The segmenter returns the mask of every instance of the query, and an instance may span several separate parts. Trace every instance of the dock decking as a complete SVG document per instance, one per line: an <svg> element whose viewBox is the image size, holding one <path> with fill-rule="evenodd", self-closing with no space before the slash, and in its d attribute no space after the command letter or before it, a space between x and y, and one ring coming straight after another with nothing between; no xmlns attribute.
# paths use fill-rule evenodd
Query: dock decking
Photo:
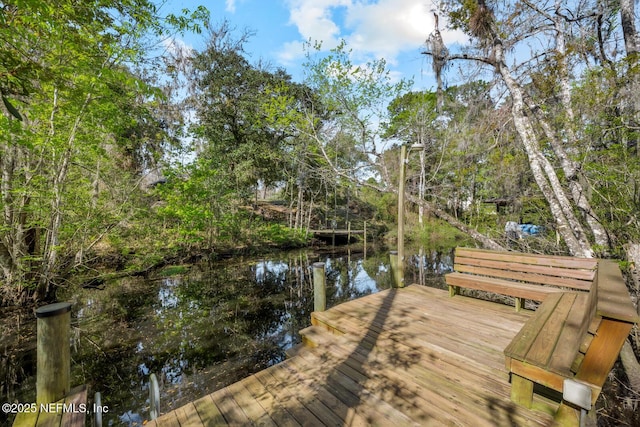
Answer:
<svg viewBox="0 0 640 427"><path fill-rule="evenodd" d="M531 315L530 311L514 312L513 307L465 297L449 298L447 291L413 285L405 288L388 290L339 305L324 312L312 314L312 326L301 332L307 345L287 360L166 414L145 425L149 426L248 425L427 425L493 426L500 425L552 425L553 404L538 397L536 408L549 408L548 413L526 409L510 401L509 374L505 367L503 351Z"/></svg>

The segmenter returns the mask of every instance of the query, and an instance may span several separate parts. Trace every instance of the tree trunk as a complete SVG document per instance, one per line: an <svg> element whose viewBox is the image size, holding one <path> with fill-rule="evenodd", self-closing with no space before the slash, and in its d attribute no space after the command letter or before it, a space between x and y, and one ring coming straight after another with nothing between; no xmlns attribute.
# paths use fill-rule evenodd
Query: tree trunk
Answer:
<svg viewBox="0 0 640 427"><path fill-rule="evenodd" d="M62 203L64 184L65 184L76 140L75 139L86 110L92 98L92 94L88 93L75 119L72 127L66 140L66 146L59 160L59 164L53 182L53 198L51 201L51 218L50 225L45 242L42 270L37 292L39 297L45 297L51 293L53 289L51 280L56 267L58 260L60 240L60 234L63 217ZM57 108L56 101L57 98L55 94L56 89L54 92L54 105L52 109L51 126L53 130L54 127L54 114Z"/></svg>
<svg viewBox="0 0 640 427"><path fill-rule="evenodd" d="M496 71L500 74L508 88L512 98L512 115L516 129L522 142L528 157L531 170L535 180L546 199L556 222L557 229L565 242L571 254L575 256L590 258L594 256L593 252L582 227L573 214L573 208L561 185L553 167L540 151L533 127L528 116L524 112L524 99L523 90L511 75L509 70L505 64L502 43L498 41L494 46L495 64Z"/></svg>
<svg viewBox="0 0 640 427"><path fill-rule="evenodd" d="M425 157L425 147L423 146L420 152L420 172L419 183L418 196L421 201L425 198L426 176ZM419 216L418 220L421 227L424 226L424 207L422 203L418 205L419 210L418 214Z"/></svg>
<svg viewBox="0 0 640 427"><path fill-rule="evenodd" d="M638 54L640 54L640 37L638 34L635 24L635 0L621 0L620 4L621 22L627 55L633 62L637 61Z"/></svg>
<svg viewBox="0 0 640 427"><path fill-rule="evenodd" d="M621 361L630 383L630 386L632 390L636 395L640 395L640 364L637 359L631 345L628 341L625 341L620 354Z"/></svg>
<svg viewBox="0 0 640 427"><path fill-rule="evenodd" d="M577 163L569 158L563 145L558 139L545 118L541 117L543 109L539 108L530 108L536 115L555 153L559 160L569 186L571 196L576 206L583 212L586 221L593 235L595 244L604 249L609 247L609 236L593 210L588 199L588 182L580 170ZM561 98L563 109L566 115L566 124L563 128L570 146L578 146L577 136L574 131L575 117L571 100L571 85L567 61L567 52L564 25L564 19L559 12L563 6L563 2L556 0L556 14L554 18L557 63L559 71L559 82L561 89Z"/></svg>

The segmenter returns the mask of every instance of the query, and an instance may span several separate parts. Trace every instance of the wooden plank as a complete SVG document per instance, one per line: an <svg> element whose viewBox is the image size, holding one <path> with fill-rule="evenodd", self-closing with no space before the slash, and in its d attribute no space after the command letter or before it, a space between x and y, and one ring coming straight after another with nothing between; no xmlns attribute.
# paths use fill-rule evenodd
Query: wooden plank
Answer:
<svg viewBox="0 0 640 427"><path fill-rule="evenodd" d="M462 257L456 257L454 267L455 271L471 272L477 274L485 274L491 276L510 278L516 280L522 280L539 283L553 284L553 279L569 278L568 283L577 283L578 285L592 282L595 275L595 270L591 269L576 269L539 265L535 265L517 262L512 262ZM487 270L486 273L481 272L483 268Z"/></svg>
<svg viewBox="0 0 640 427"><path fill-rule="evenodd" d="M348 391L347 399L345 403L367 417L368 421L378 425L443 425L431 419L431 423L419 422L412 417L411 411L407 411L407 402L399 396L382 396L381 391L393 388L396 384L390 382L384 385L375 379L371 377L361 361L355 361L349 357L350 351L341 352L334 345L331 350L341 355L337 359L345 362L333 364L334 368L326 377L325 384L335 390L339 390ZM306 360L317 365L327 357L323 349L317 349L323 352L320 356L309 353L303 354ZM424 407L428 407L429 403L424 403ZM433 413L430 408L428 413ZM397 387L402 388L404 384ZM413 416L418 416L414 412Z"/></svg>
<svg viewBox="0 0 640 427"><path fill-rule="evenodd" d="M315 394L296 378L290 375L291 370L284 368L291 362L275 365L280 369L274 369L270 370L270 374L278 381L282 384L282 388L284 395L290 398L295 399L303 405L324 425L342 425L342 419L328 408L323 402L316 398ZM325 368L331 370L331 364Z"/></svg>
<svg viewBox="0 0 640 427"><path fill-rule="evenodd" d="M190 402L185 405L177 409L176 410L176 415L179 422L181 426L190 426L197 427L205 425L201 419L193 402Z"/></svg>
<svg viewBox="0 0 640 427"><path fill-rule="evenodd" d="M352 354L352 358L360 358L363 365L376 354L381 354L384 360L391 354L401 354L413 357L420 355L425 358L429 368L440 361L448 361L442 369L442 376L449 376L458 369L472 370L475 376L485 372L479 360L477 352L470 350L468 358L463 359L452 350L446 350L436 345L439 339L430 334L423 333L420 329L417 334L425 337L427 347L422 347L423 342L411 342L416 345L421 344L420 348L403 345L404 339L400 342L394 341L387 344L385 334L381 334L378 338L376 346L367 351L368 346L358 346L357 353ZM478 381L477 377L468 381L467 388L477 387L481 382L486 384L487 380L496 384L501 383L497 379L496 372L486 374L486 380ZM380 361L380 365L399 363L410 372L415 368L415 363L396 360L394 361ZM503 388L505 399L508 398L508 389L506 385L506 373L497 373L504 378L501 387ZM499 360L501 353L498 349L495 353L496 364L500 366ZM457 358L461 360L454 369L449 363ZM447 334L445 328L436 327L436 330L440 330L442 336ZM451 344L452 349L459 350L459 345ZM388 337L397 337L392 333L388 333ZM417 327L416 323L410 322L413 327ZM355 362L355 368L359 367L358 362ZM429 347L435 350L430 352ZM324 350L325 346L320 348ZM343 318L339 319L344 322ZM439 352L440 356L436 356Z"/></svg>
<svg viewBox="0 0 640 427"><path fill-rule="evenodd" d="M203 397L194 401L193 404L198 414L204 425L208 426L211 425L225 425L226 421L215 404L210 395L207 395Z"/></svg>
<svg viewBox="0 0 640 427"><path fill-rule="evenodd" d="M575 290L588 291L593 281L594 280L582 280L564 277L550 276L514 271L483 267L455 264L455 271L463 273L484 276L501 279L512 280L532 284L569 288ZM589 272L592 276L594 272Z"/></svg>
<svg viewBox="0 0 640 427"><path fill-rule="evenodd" d="M355 381L348 375L333 375L322 382L322 386L332 395L366 419L369 424L378 425L388 425L405 424L410 421L407 417L397 411L385 402L377 401L376 398L366 396L362 398L361 393L362 389L359 383ZM301 358L319 369L323 369L324 362L311 352L307 352Z"/></svg>
<svg viewBox="0 0 640 427"><path fill-rule="evenodd" d="M455 251L455 256L479 258L480 259L508 261L515 261L527 264L560 267L564 268L587 269L595 269L598 262L592 259L558 256L554 256L514 252L496 251L483 249L467 248L458 247Z"/></svg>
<svg viewBox="0 0 640 427"><path fill-rule="evenodd" d="M557 391L562 392L563 383L566 376L559 375L548 371L542 368L514 359L511 362L511 372L529 379L539 384Z"/></svg>
<svg viewBox="0 0 640 427"><path fill-rule="evenodd" d="M243 385L240 381L228 386L227 389L237 404L245 414L251 423L263 426L274 426L276 425L265 410L259 403Z"/></svg>
<svg viewBox="0 0 640 427"><path fill-rule="evenodd" d="M169 427L180 427L180 424L178 420L177 415L174 410L160 416L154 420L156 426Z"/></svg>
<svg viewBox="0 0 640 427"><path fill-rule="evenodd" d="M60 427L62 420L62 412L41 412L37 422L36 427Z"/></svg>
<svg viewBox="0 0 640 427"><path fill-rule="evenodd" d="M32 427L36 425L39 416L39 412L21 412L17 413L13 423L13 427Z"/></svg>
<svg viewBox="0 0 640 427"><path fill-rule="evenodd" d="M575 378L586 382L596 386L592 395L592 402L594 403L598 396L601 388L619 355L623 345L629 334L633 325L629 323L610 319L603 319L598 330L597 334L587 352Z"/></svg>
<svg viewBox="0 0 640 427"><path fill-rule="evenodd" d="M383 350L390 346L390 350L385 350L389 354L401 354L405 355L424 354L435 357L444 354L446 358L462 360L458 367L465 370L472 369L480 374L486 372L489 377L494 378L507 377L506 373L500 362L501 356L500 348L507 342L506 338L500 345L500 339L494 339L498 348L490 353L473 342L475 337L476 329L461 325L457 328L466 331L467 335L456 339L451 339L455 336L451 333L452 325L440 326L430 321L422 324L419 330L415 322L409 323L415 332L410 340L400 331L383 331L376 337L368 334L363 338L368 341L367 348L377 347ZM355 324L353 328L369 328L375 331L376 326L372 326L363 321ZM357 319L348 320L341 316L339 320L344 324L348 322L357 322ZM387 345L381 341L388 337L393 339ZM407 343L406 348L402 343Z"/></svg>
<svg viewBox="0 0 640 427"><path fill-rule="evenodd" d="M589 306L589 295L584 293L578 293L576 297L560 333L558 339L547 368L551 371L563 375L571 375L571 367L579 351L580 346L587 332L590 323L588 306Z"/></svg>
<svg viewBox="0 0 640 427"><path fill-rule="evenodd" d="M255 376L262 384L274 397L278 401L280 405L284 406L287 410L296 420L301 425L315 424L320 425L321 421L307 408L293 396L285 391L286 385L271 375L271 371L275 368L273 366L255 374Z"/></svg>
<svg viewBox="0 0 640 427"><path fill-rule="evenodd" d="M301 426L295 419L276 399L274 395L272 395L254 375L246 378L240 382L250 393L274 421L278 426L293 427Z"/></svg>
<svg viewBox="0 0 640 427"><path fill-rule="evenodd" d="M628 322L633 323L640 323L640 318L631 301L631 299L618 265L614 261L608 260L600 260L598 270L598 293L597 312L601 316Z"/></svg>
<svg viewBox="0 0 640 427"><path fill-rule="evenodd" d="M402 341L412 344L424 343L423 338L428 337L429 345L434 344L445 346L454 351L472 354L478 361L488 361L484 356L489 353L493 355L500 355L507 340L507 337L502 343L496 339L498 334L490 334L484 335L481 328L475 328L465 323L459 323L453 327L450 321L441 323L430 316L428 324L423 325L428 329L417 329L417 325L412 319L410 323L406 317L413 318L415 311L402 309L402 315L398 318L405 322L408 330L398 330L398 323L392 319L383 322L353 317L351 310L342 311L342 306L332 308L331 312L324 315L331 316L343 326L353 333L361 337L363 332L358 333L357 331L369 331L367 335L372 346L388 337L393 337L394 342ZM431 312L441 308L434 306L430 308ZM415 321L421 321L416 316Z"/></svg>
<svg viewBox="0 0 640 427"><path fill-rule="evenodd" d="M406 295L420 308L419 312L424 314L422 308L429 307L446 307L447 311L454 310L461 313L473 313L478 314L477 319L484 325L494 325L511 330L512 326L517 328L513 331L518 331L533 312L529 310L519 313L515 312L505 305L497 304L478 299L462 297L462 298L450 300L446 296L441 290L419 285L406 286L402 295Z"/></svg>
<svg viewBox="0 0 640 427"><path fill-rule="evenodd" d="M69 394L65 400L65 403L76 409L75 411L63 413L62 416L61 425L67 427L81 427L85 426L86 418L86 414L78 410L82 405L86 405L87 401L87 389L85 385L82 385L70 390Z"/></svg>
<svg viewBox="0 0 640 427"><path fill-rule="evenodd" d="M411 331L416 325L407 325L408 318L419 322L427 318L432 322L441 324L444 329L451 329L451 323L458 324L463 321L467 326L473 325L476 333L486 337L493 342L498 334L509 338L518 331L529 316L511 316L512 311L506 306L498 305L484 301L467 299L463 302L475 303L464 309L465 304L460 301L449 300L446 305L433 303L425 304L417 303L414 294L395 298L393 308L396 313L401 313L401 315L391 314L382 322L378 313L379 307L364 303L358 306L346 306L340 305L329 311L334 314L324 314L323 316L336 316L357 317L362 321L370 323L375 320L377 325L382 327L388 324L386 328L396 330L401 326L408 326L407 330ZM501 310L497 311L486 312L487 306ZM464 331L464 340L468 339L468 333ZM484 303L478 306L477 302Z"/></svg>
<svg viewBox="0 0 640 427"><path fill-rule="evenodd" d="M461 402L465 402L464 406L471 409L476 414L485 414L487 410L486 395L484 390L489 390L489 394L493 399L503 395L504 402L496 405L510 412L502 413L505 425L509 417L514 420L513 407L509 402L509 390L506 374L480 374L486 371L478 363L477 356L473 353L469 354L468 359L459 356L459 352L449 351L434 345L434 337L420 329L417 333L425 338L429 343L422 347L422 342L411 342L421 347L412 347L403 344L405 340L398 342L388 342L383 333L379 335L375 346L368 350L369 346L358 346L355 352L351 352L346 364L361 371L367 377L367 366L375 366L377 375L385 374L385 378L395 375L394 373L386 374L387 370L385 366L393 366L394 360L389 359L390 355L397 354L420 356L424 362L418 363L419 359L407 363L397 360L402 371L413 382L424 388L422 393L428 397L435 394L441 397L433 398L433 403L446 396L449 402L456 402L459 407ZM328 351L334 351L335 347L329 344L313 350L324 354ZM397 380L390 379L375 388L384 388L384 384L398 384ZM499 414L495 412L486 413L489 422ZM422 326L411 320L410 325L417 329ZM468 419L466 424L472 424L476 417ZM448 407L449 403L441 401L440 406ZM455 413L462 410L458 408L449 408ZM500 358L501 352L496 351L496 359ZM502 306L487 303L486 304L502 308ZM523 419L518 425L527 424ZM478 407L474 407L473 402L478 402ZM335 321L343 321L342 316ZM436 300L433 305L439 305ZM497 379L502 375L504 379ZM461 420L466 419L461 415ZM406 308L402 307L402 313ZM306 353L300 356L305 357ZM379 367L383 367L381 372Z"/></svg>
<svg viewBox="0 0 640 427"><path fill-rule="evenodd" d="M549 294L563 292L561 289L552 287L520 283L506 280L453 272L445 275L445 280L448 285L456 286L480 290L505 295L538 301L543 301Z"/></svg>
<svg viewBox="0 0 640 427"><path fill-rule="evenodd" d="M209 395L224 418L227 424L246 425L251 424L249 419L234 399L231 393L229 392L228 387L224 387Z"/></svg>
<svg viewBox="0 0 640 427"><path fill-rule="evenodd" d="M448 377L434 375L432 371L421 369L419 359L413 364L402 363L402 369L389 361L389 354L388 347L384 347L365 354L359 351L351 352L345 363L358 370L368 379L366 383L367 389L373 391L378 396L402 411L423 425L428 421L434 422L438 425L447 425L459 423L465 425L471 424L493 426L495 414L486 416L481 411L486 411L486 404L476 406L472 403L480 400L480 396L474 393L473 388L477 389L479 382L475 379L469 379L467 387L460 387L457 383L459 370L454 370L449 366ZM451 395L447 398L447 391L456 387L460 390L465 389L463 396L457 395L457 399ZM349 353L346 349L341 350L332 346L332 352ZM428 414L423 413L422 407L430 407ZM440 387L433 387L436 382ZM401 347L395 349L401 352Z"/></svg>
<svg viewBox="0 0 640 427"><path fill-rule="evenodd" d="M285 368L291 370L291 375L299 385L308 388L309 394L313 393L328 409L341 418L341 425L358 426L367 426L371 424L371 418L374 414L374 411L369 411L366 418L357 412L356 404L351 400L347 404L340 398L344 395L338 394L334 395L329 388L325 386L326 382L319 373L319 371L313 371L308 364L304 362L302 358L298 358L285 365ZM326 369L321 369L323 370L326 375Z"/></svg>
<svg viewBox="0 0 640 427"><path fill-rule="evenodd" d="M531 347L525 356L524 361L542 367L547 367L554 352L566 320L572 307L577 295L574 293L563 293L560 300L552 313L544 324L534 341Z"/></svg>
<svg viewBox="0 0 640 427"><path fill-rule="evenodd" d="M551 294L536 311L532 318L528 321L525 324L505 349L504 352L508 359L513 358L523 361L538 335L549 318L553 313L562 297L562 293ZM511 369L508 363L507 369Z"/></svg>

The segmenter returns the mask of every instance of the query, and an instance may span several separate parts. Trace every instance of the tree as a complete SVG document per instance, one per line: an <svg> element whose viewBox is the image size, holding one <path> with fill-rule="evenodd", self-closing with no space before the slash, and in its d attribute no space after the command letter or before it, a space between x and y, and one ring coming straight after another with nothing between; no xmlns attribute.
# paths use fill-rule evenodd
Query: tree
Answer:
<svg viewBox="0 0 640 427"><path fill-rule="evenodd" d="M2 170L1 201L3 214L0 226L0 261L4 298L15 300L32 295L42 298L52 295L55 289L54 277L67 262L64 258L82 249L87 239L95 239L85 234L87 224L98 217L99 188L105 186L102 178L105 167L117 167L114 157L133 159L142 152L141 145L128 147L122 143L127 120L143 120L151 109L139 109L133 116L122 116L123 107L140 108L141 102L149 104L160 95L130 69L141 62L146 52L146 35L159 36L168 29L158 16L155 6L146 0L110 2L94 1L79 3L65 0L43 1L35 0L3 2L0 32L0 87L4 106L0 124L0 166ZM167 21L183 26L194 23L189 18L170 16ZM206 15L203 8L196 15ZM111 226L102 223L103 231ZM135 170L130 183L135 182Z"/></svg>
<svg viewBox="0 0 640 427"><path fill-rule="evenodd" d="M398 192L397 177L393 174L399 158L393 149L387 149L398 140L385 139L383 134L389 129L388 136L396 134L400 137L414 138L418 136L407 129L401 118L389 128L383 123L391 123L388 114L397 112L401 116L405 112L405 120L412 122L410 109L404 109L401 100L388 111L385 106L394 100L400 100L410 85L410 81L392 82L384 60L376 60L360 65L353 64L347 46L343 43L325 55L319 53L319 47L308 51L307 74L306 82L314 91L327 111L321 120L313 110L309 110L299 126L300 131L306 134L314 142L330 170L335 174L360 186L368 186L382 192ZM498 243L463 223L438 205L409 194L407 199L491 248L503 249ZM339 162L346 156L334 156L338 141L344 141L344 135L348 135L347 155L348 162ZM427 116L432 113L425 110Z"/></svg>
<svg viewBox="0 0 640 427"><path fill-rule="evenodd" d="M287 139L291 136L289 127L278 121L278 114L286 114L287 108L296 108L292 103L285 102L280 112L276 106L277 100L291 100L300 99L300 87L292 82L290 76L281 68L273 71L263 64L252 65L245 56L244 44L252 34L245 32L236 40L233 36L233 30L226 21L219 28L210 30L209 41L206 49L194 55L191 61L191 76L193 83L191 98L196 114L196 122L193 128L194 134L200 143L198 155L213 158L235 177L239 194L247 190L252 195L260 182L267 186L283 179L282 170L272 166L281 158Z"/></svg>
<svg viewBox="0 0 640 427"><path fill-rule="evenodd" d="M510 96L512 118L522 144L527 154L534 179L547 202L555 220L557 230L563 238L570 253L577 256L592 257L594 253L585 225L589 227L593 241L602 248L608 244L606 232L587 198L588 188L584 187L587 181L581 175L579 164L568 155L568 148L575 149L578 141L572 132L574 116L572 112L569 88L568 52L565 43L566 27L570 21L565 15L561 4L539 6L527 1L513 2L502 8L499 18L485 1L461 4L444 3L444 10L450 19L453 26L465 30L475 41L475 54L450 54L446 57L432 56L435 61L470 60L491 67L500 78ZM529 91L533 86L528 84L526 71L533 69L522 64L512 67L508 66L509 56L524 41L530 38L546 36L551 42L552 50L539 52L534 58L543 57L556 58L558 65L556 69L564 112L567 118L562 128L554 128L545 112L545 104ZM544 149L542 140L547 141L556 158L550 157ZM558 176L553 161L559 162L565 176ZM577 10L571 16L580 16ZM581 218L575 214L581 212Z"/></svg>

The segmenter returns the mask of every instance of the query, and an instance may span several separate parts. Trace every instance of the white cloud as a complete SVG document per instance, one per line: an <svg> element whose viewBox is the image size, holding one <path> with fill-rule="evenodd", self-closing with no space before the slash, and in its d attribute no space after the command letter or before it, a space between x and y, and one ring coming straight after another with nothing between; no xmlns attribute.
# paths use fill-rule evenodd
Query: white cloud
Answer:
<svg viewBox="0 0 640 427"><path fill-rule="evenodd" d="M335 8L351 7L351 0L289 0L290 12L290 23L296 26L303 40L322 41L324 47L329 49L336 46L340 37L341 30L333 18L333 12Z"/></svg>
<svg viewBox="0 0 640 427"><path fill-rule="evenodd" d="M225 5L225 10L231 13L235 13L236 9L236 0L226 0Z"/></svg>
<svg viewBox="0 0 640 427"><path fill-rule="evenodd" d="M303 40L321 40L325 49L335 47L339 39L344 38L356 56L367 57L384 58L391 64L395 64L400 52L412 50L417 51L434 28L433 9L435 9L431 0L289 0L290 12L290 23L296 26ZM441 18L441 31L446 44L466 40L460 32L444 31ZM292 45L288 44L285 48L290 55Z"/></svg>
<svg viewBox="0 0 640 427"><path fill-rule="evenodd" d="M277 54L277 58L280 63L286 66L291 65L296 63L296 60L304 55L304 43L300 41L294 41L290 42L286 42L283 46L281 50Z"/></svg>
<svg viewBox="0 0 640 427"><path fill-rule="evenodd" d="M167 38L162 41L162 44L168 53L175 57L185 57L190 55L194 51L193 47L185 43L182 39L171 37L172 38Z"/></svg>

